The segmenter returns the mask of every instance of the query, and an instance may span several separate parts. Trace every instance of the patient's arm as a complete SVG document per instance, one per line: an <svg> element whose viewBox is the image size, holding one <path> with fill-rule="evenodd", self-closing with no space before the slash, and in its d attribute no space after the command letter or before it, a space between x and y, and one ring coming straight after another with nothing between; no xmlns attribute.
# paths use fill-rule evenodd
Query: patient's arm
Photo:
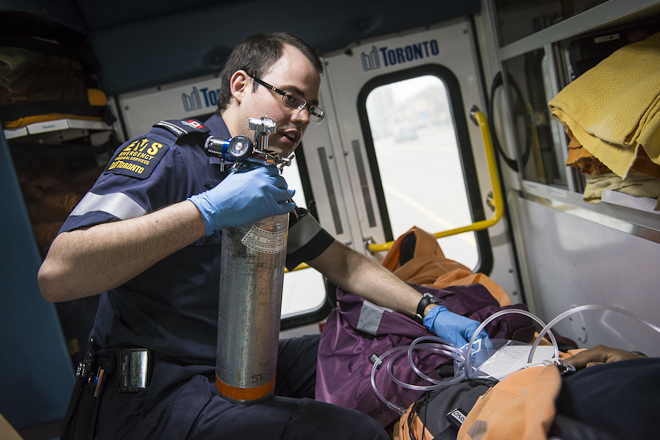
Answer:
<svg viewBox="0 0 660 440"><path fill-rule="evenodd" d="M632 359L644 358L645 356L623 350L612 348L602 345L598 345L590 349L581 352L565 360L564 362L572 365L579 369L605 363L608 363Z"/></svg>

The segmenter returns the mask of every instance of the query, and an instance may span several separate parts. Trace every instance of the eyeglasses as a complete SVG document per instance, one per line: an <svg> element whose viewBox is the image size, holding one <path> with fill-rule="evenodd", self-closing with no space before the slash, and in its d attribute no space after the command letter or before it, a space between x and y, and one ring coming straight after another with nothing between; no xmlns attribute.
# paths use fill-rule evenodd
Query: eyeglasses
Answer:
<svg viewBox="0 0 660 440"><path fill-rule="evenodd" d="M307 108L311 120L315 122L320 122L324 117L324 111L320 108L316 106L310 105L300 96L291 92L281 90L255 77L251 77L254 81L276 93L282 95L282 100L287 107L301 111L305 108Z"/></svg>

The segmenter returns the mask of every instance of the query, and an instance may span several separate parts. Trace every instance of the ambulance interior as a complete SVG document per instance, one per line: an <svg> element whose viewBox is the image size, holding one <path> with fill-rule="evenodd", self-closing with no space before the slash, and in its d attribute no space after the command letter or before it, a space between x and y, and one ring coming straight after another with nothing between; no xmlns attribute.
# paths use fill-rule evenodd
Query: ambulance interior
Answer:
<svg viewBox="0 0 660 440"><path fill-rule="evenodd" d="M163 119L192 118L202 121L216 110L219 71L234 46L249 35L260 32L290 31L317 48L325 64L319 99L327 118L309 129L292 165L283 171L289 186L297 189L296 204L306 207L337 240L411 277L403 281L419 282L402 267L416 257L429 234L434 235L449 267L465 266L473 276L483 275L500 305L520 304L546 324L571 309L581 308L552 327L563 338L582 348L602 344L658 357L660 314L658 258L660 254L660 133L656 128L660 82L652 67L639 71L650 78L643 89L612 80L605 69L594 76L594 101L560 92L624 48L660 33L660 2L648 0L468 0L460 2L286 2L210 0L144 2L71 0L26 2L9 0L0 2L2 85L0 116L5 130L2 139L2 294L0 298L1 347L5 360L0 368L0 413L23 439L54 439L67 408L77 363L83 358L98 298L51 305L42 298L35 279L38 268L63 221L105 167L115 148ZM327 318L336 312L336 289L310 268L286 273L280 337L322 332ZM634 128L621 135L621 154L606 149L615 142L604 134L595 153L576 139L583 122L566 116L578 105L599 130ZM449 271L440 268L419 283L432 285ZM615 59L613 70L633 58ZM413 226L427 234L413 238Z"/></svg>

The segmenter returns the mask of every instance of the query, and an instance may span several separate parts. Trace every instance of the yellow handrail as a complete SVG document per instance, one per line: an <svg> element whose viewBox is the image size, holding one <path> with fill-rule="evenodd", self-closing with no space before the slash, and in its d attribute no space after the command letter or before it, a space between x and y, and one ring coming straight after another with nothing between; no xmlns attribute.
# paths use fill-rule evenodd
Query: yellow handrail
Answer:
<svg viewBox="0 0 660 440"><path fill-rule="evenodd" d="M470 225L440 232L433 234L437 238L445 237L466 232L486 229L497 223L501 218L503 214L503 203L501 190L497 176L497 171L493 149L490 134L486 117L478 110L474 107L470 115L480 128L485 150L486 158L489 172L493 195L492 203L494 207L494 211L493 215L490 219L476 222ZM373 252L380 252L389 250L394 242L392 241L384 244L369 244L368 249Z"/></svg>
<svg viewBox="0 0 660 440"><path fill-rule="evenodd" d="M310 267L308 264L304 263L300 263L300 264L290 271L289 270L285 268L285 273L296 271L304 269L309 269Z"/></svg>

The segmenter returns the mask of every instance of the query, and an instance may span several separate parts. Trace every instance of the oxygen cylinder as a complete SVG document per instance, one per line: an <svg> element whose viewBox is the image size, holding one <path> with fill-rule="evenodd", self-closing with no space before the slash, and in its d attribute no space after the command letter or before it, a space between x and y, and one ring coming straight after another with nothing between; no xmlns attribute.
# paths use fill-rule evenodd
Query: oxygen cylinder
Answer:
<svg viewBox="0 0 660 440"><path fill-rule="evenodd" d="M247 403L267 398L273 394L275 384L282 296L288 227L288 214L270 217L246 226L223 229L220 291L219 298L218 332L216 371L216 387L221 394L232 402Z"/></svg>

